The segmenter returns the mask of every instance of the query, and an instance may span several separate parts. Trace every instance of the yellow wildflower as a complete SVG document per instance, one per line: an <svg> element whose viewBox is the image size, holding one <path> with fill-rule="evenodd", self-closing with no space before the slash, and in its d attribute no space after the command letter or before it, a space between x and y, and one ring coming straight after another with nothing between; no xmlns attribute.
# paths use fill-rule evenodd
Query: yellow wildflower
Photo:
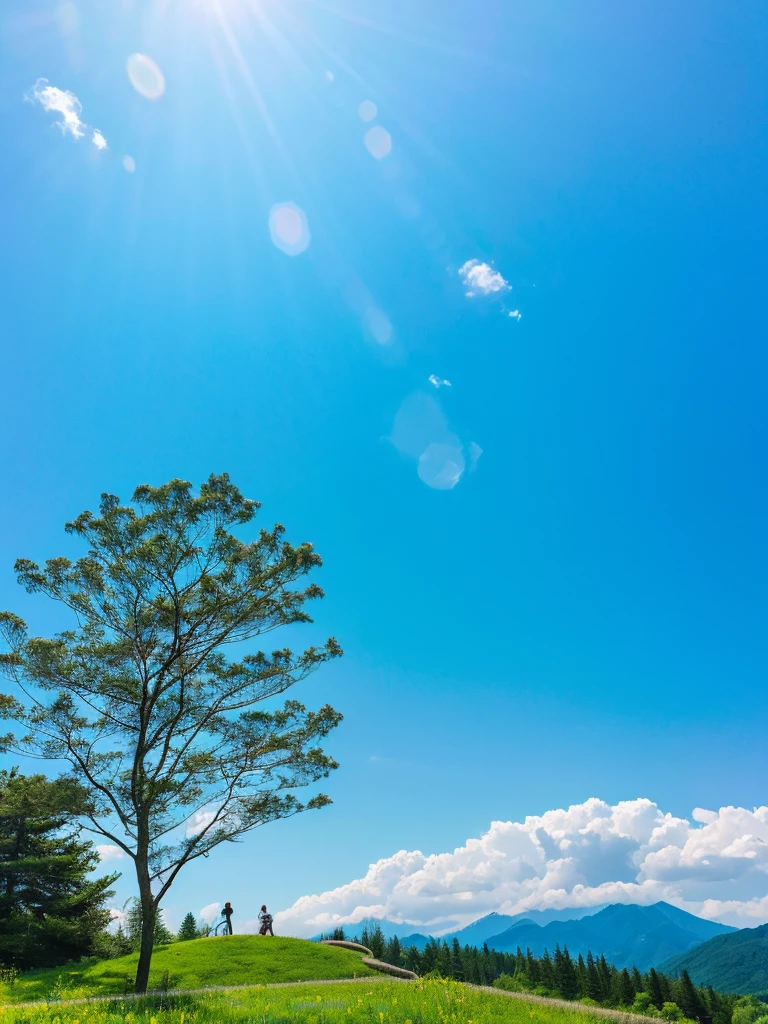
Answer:
<svg viewBox="0 0 768 1024"><path fill-rule="evenodd" d="M316 1000L319 1004L322 1000L322 997L319 995L316 996Z"/></svg>

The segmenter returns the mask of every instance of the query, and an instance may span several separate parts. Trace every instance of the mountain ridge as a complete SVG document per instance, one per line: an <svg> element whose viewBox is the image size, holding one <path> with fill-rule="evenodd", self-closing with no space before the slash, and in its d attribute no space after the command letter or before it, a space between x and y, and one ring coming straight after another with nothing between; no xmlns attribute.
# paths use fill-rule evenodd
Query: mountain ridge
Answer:
<svg viewBox="0 0 768 1024"><path fill-rule="evenodd" d="M768 995L768 923L753 928L742 929L713 937L690 950L676 955L663 962L659 967L666 973L677 976L686 969L695 985L706 984L726 993Z"/></svg>

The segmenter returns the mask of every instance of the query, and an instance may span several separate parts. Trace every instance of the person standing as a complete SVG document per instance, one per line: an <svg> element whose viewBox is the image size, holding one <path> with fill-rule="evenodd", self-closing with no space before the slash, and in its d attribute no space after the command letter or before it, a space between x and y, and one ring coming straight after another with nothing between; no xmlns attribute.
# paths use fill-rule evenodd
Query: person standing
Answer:
<svg viewBox="0 0 768 1024"><path fill-rule="evenodd" d="M230 902L226 902L224 908L221 912L225 919L225 934L233 935L231 919L233 913L233 909Z"/></svg>
<svg viewBox="0 0 768 1024"><path fill-rule="evenodd" d="M267 910L266 905L262 905L258 918L261 923L259 934L264 936L268 934L274 937L272 926L272 915Z"/></svg>

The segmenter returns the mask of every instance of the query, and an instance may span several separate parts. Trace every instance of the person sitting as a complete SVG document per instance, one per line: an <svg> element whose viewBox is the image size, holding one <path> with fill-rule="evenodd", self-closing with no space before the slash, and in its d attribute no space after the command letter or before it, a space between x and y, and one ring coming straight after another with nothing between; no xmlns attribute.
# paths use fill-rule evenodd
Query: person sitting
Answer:
<svg viewBox="0 0 768 1024"><path fill-rule="evenodd" d="M267 910L266 905L262 905L258 918L261 924L259 935L265 936L268 934L274 937L272 926L273 917Z"/></svg>
<svg viewBox="0 0 768 1024"><path fill-rule="evenodd" d="M230 902L226 902L221 914L225 917L225 926L224 933L231 935L233 934L231 919L233 912Z"/></svg>

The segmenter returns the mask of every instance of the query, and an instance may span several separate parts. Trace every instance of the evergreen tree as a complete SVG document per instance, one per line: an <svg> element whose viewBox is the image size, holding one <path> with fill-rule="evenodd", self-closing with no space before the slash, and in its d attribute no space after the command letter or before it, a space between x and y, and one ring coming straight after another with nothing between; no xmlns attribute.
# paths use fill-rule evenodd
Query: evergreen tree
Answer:
<svg viewBox="0 0 768 1024"><path fill-rule="evenodd" d="M88 876L99 865L99 857L91 842L81 840L72 823L73 816L88 806L85 791L71 780L61 779L52 781L41 775L24 777L15 770L0 772L0 961L24 970L36 967L54 966L94 953L111 916L104 904L112 894L110 887L120 875L114 874L92 879Z"/></svg>
<svg viewBox="0 0 768 1024"><path fill-rule="evenodd" d="M578 979L575 967L568 951L567 947L565 947L562 954L558 982L558 987L560 994L564 999L571 1000L576 999L578 992Z"/></svg>
<svg viewBox="0 0 768 1024"><path fill-rule="evenodd" d="M600 988L601 994L600 1001L607 1001L611 999L612 995L612 974L604 955L601 954L596 963L597 970L600 983Z"/></svg>
<svg viewBox="0 0 768 1024"><path fill-rule="evenodd" d="M630 1007L633 1003L635 994L630 975L628 970L625 968L618 974L618 1004L623 1007Z"/></svg>
<svg viewBox="0 0 768 1024"><path fill-rule="evenodd" d="M125 931L134 950L140 949L143 935L143 918L141 901L133 897L128 903L125 920ZM154 917L153 938L153 946L169 944L174 941L174 937L165 924L162 911L158 911Z"/></svg>
<svg viewBox="0 0 768 1024"><path fill-rule="evenodd" d="M554 966L549 953L545 948L543 955L539 961L539 977L540 983L550 990L555 988Z"/></svg>
<svg viewBox="0 0 768 1024"><path fill-rule="evenodd" d="M643 979L637 967L633 965L631 974L633 989L635 995L643 990Z"/></svg>
<svg viewBox="0 0 768 1024"><path fill-rule="evenodd" d="M370 948L374 958L381 960L385 951L386 943L380 923L376 922L369 935L369 941L362 943Z"/></svg>
<svg viewBox="0 0 768 1024"><path fill-rule="evenodd" d="M687 970L682 970L679 979L677 1003L682 1011L685 1017L691 1020L696 1020L705 1013L700 994L694 985Z"/></svg>
<svg viewBox="0 0 768 1024"><path fill-rule="evenodd" d="M185 916L179 929L178 936L178 941L185 941L198 938L200 934L198 930L195 917L190 911Z"/></svg>
<svg viewBox="0 0 768 1024"><path fill-rule="evenodd" d="M651 967L648 976L648 990L652 1004L660 1011L665 1001L665 994L662 989L660 978L654 967Z"/></svg>
<svg viewBox="0 0 768 1024"><path fill-rule="evenodd" d="M587 993L587 971L583 955L579 953L576 967L577 983L577 993L579 998L583 998Z"/></svg>
<svg viewBox="0 0 768 1024"><path fill-rule="evenodd" d="M456 980L464 980L465 975L461 949L458 939L454 937L452 944L451 953L452 964L451 973L452 977Z"/></svg>
<svg viewBox="0 0 768 1024"><path fill-rule="evenodd" d="M603 991L600 976L592 952L588 951L586 967L587 971L587 980L586 993L587 997L599 1003L603 998Z"/></svg>
<svg viewBox="0 0 768 1024"><path fill-rule="evenodd" d="M447 978L451 978L452 960L450 950L445 940L443 940L438 949L436 960L436 967L442 977Z"/></svg>
<svg viewBox="0 0 768 1024"><path fill-rule="evenodd" d="M424 973L420 953L415 945L408 948L405 955L405 968L419 975Z"/></svg>

